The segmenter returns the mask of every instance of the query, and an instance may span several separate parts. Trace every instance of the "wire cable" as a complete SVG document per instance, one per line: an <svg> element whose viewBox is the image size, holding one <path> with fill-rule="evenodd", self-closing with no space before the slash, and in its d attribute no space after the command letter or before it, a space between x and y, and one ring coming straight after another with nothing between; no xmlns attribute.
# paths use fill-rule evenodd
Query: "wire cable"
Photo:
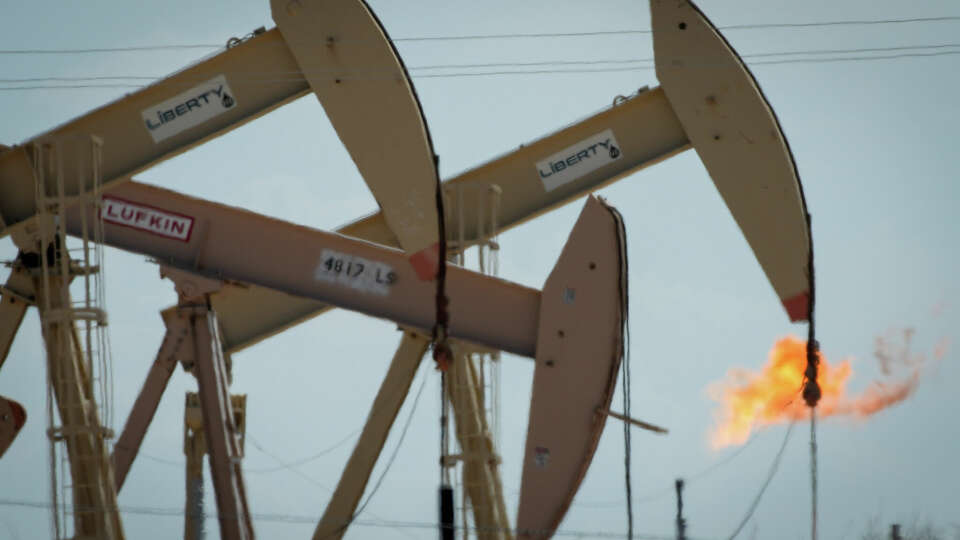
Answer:
<svg viewBox="0 0 960 540"><path fill-rule="evenodd" d="M427 382L429 377L424 375L409 414L400 435L398 442L385 466L383 471L377 480L366 499L354 514L354 518L358 517L365 509L379 489L387 474L390 470L406 437L408 431Z"/></svg>
<svg viewBox="0 0 960 540"><path fill-rule="evenodd" d="M357 518L363 513L370 502L379 489L385 477L390 470L403 443L417 408L421 396L427 383L428 378L425 374L424 376L404 426L397 444L394 449L381 474L378 478L366 499L344 524L334 533L330 536L335 536L357 522ZM370 511L370 514L380 519L377 515Z"/></svg>
<svg viewBox="0 0 960 540"><path fill-rule="evenodd" d="M275 456L270 456L284 465L274 467L252 468L243 467L243 473L270 473L303 465L316 460L330 453L339 448L349 441L363 429L358 428L344 437L340 440L332 445L311 455L301 459L287 462L279 459ZM255 444L259 449L261 448ZM264 451L265 454L269 455Z"/></svg>
<svg viewBox="0 0 960 540"><path fill-rule="evenodd" d="M768 474L761 487L748 509L745 515L735 530L728 538L728 540L734 540L753 515L761 500L767 488L778 470L780 463L788 442L795 426L795 422L791 422L780 448L774 459Z"/></svg>
<svg viewBox="0 0 960 540"><path fill-rule="evenodd" d="M521 33L481 34L456 36L452 35L444 36L414 37L394 39L398 42L451 41L473 40L512 39L609 36L614 35L636 35L653 34L651 29L627 29L625 30L589 31L581 32ZM960 20L960 16L937 16L927 17L853 20L827 21L796 23L764 23L717 26L718 30L744 30L786 28L799 28L845 26L865 26L872 25L955 21Z"/></svg>
<svg viewBox="0 0 960 540"><path fill-rule="evenodd" d="M178 507L120 506L112 509L82 506L72 506L67 511L74 512L88 512L99 511L133 515L146 515L182 518L183 509ZM394 529L401 533L403 529L437 529L439 524L435 522L390 520L357 520L352 524L359 526ZM254 513L251 517L258 522L301 523L316 523L316 516L278 513ZM621 533L593 530L589 531L577 530L557 530L553 535L558 537L623 539L625 535ZM5 506L40 509L48 509L53 505L49 502L12 499L0 499L0 506ZM673 536L657 534L642 534L635 537L639 540L673 540ZM202 518L208 520L223 518L232 519L231 515L214 513L203 513ZM469 531L480 531L478 527L471 527ZM492 530L484 527L484 531ZM508 532L515 533L511 528Z"/></svg>
<svg viewBox="0 0 960 540"><path fill-rule="evenodd" d="M628 35L643 35L653 33L648 29L626 29L577 32L525 33L513 33L431 36L417 36L394 38L393 42L420 42L507 39L531 39ZM818 21L798 23L759 23L718 26L718 30L739 30L828 27L845 26L864 26L892 24L944 22L960 20L960 15L925 17L877 19L826 21ZM0 49L0 55L84 54L115 53L146 51L182 50L199 49L213 49L224 48L223 44L171 44L113 47L89 48L23 49Z"/></svg>
<svg viewBox="0 0 960 540"><path fill-rule="evenodd" d="M495 71L489 72L470 72L431 74L415 74L411 76L416 79L449 79L453 78L522 75L609 73L650 70L655 69L651 66L635 66L618 68L578 69L561 70L555 69ZM869 61L929 57L936 57L960 55L960 50L928 53L911 53L892 55L825 58L807 58L750 62L749 67L765 65L801 64L809 64L862 61ZM150 85L144 84L134 84L112 83L106 84L37 85L21 86L0 86L0 91L67 90L82 89L141 89ZM256 82L265 84L290 82L288 80L264 80Z"/></svg>
<svg viewBox="0 0 960 540"><path fill-rule="evenodd" d="M522 62L503 62L438 64L409 67L410 71L426 71L456 69L478 69L501 68L536 67L618 65L643 63L651 64L656 60L652 57L639 58L578 60L553 60ZM923 55L923 50L932 52L960 48L960 42L843 49L818 49L764 52L743 54L741 58L767 58L783 56L856 54L869 53L914 51L908 55ZM9 84L56 82L126 81L140 80L152 82L162 80L163 76L145 75L98 75L96 76L58 76L15 78L0 78L0 83ZM241 72L222 72L231 76L231 82L251 82L274 83L298 81L305 80L305 75L323 75L317 72L285 71L265 72L243 71ZM823 61L871 58L886 59L900 57L900 55L880 56L868 56L800 59L796 60L786 59L769 62L751 62L751 65L763 65L773 63L807 61ZM351 72L366 74L381 72L386 70L375 69L361 70L355 66ZM202 82L209 77L210 73L204 73L188 80L192 82ZM946 54L958 54L960 51L946 51ZM332 74L338 70L327 70ZM640 68L634 65L631 69Z"/></svg>
<svg viewBox="0 0 960 540"><path fill-rule="evenodd" d="M310 476L290 464L286 463L283 459L267 450L248 434L246 437L249 442L262 453L277 461L281 468L289 471L295 474L311 484L321 488L329 493L333 493L333 490L327 486L314 479Z"/></svg>
<svg viewBox="0 0 960 540"><path fill-rule="evenodd" d="M817 457L816 424L816 408L811 408L810 431L810 462L811 484L811 526L812 540L817 540L818 536L818 503L817 498L818 485L817 478L818 474Z"/></svg>

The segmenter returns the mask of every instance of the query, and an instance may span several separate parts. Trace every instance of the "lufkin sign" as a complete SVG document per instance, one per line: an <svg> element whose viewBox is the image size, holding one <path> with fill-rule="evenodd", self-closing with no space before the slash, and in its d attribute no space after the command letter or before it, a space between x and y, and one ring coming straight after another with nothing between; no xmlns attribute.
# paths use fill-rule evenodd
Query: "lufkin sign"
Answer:
<svg viewBox="0 0 960 540"><path fill-rule="evenodd" d="M194 224L194 218L184 215L125 200L110 196L104 196L101 215L104 222L129 227L164 237L185 242L189 242Z"/></svg>

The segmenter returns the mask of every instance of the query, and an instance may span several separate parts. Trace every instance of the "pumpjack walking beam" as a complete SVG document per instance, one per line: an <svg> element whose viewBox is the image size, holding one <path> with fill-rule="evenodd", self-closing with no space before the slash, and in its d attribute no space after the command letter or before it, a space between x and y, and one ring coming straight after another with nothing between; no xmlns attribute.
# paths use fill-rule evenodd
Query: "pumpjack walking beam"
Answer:
<svg viewBox="0 0 960 540"><path fill-rule="evenodd" d="M248 283L329 303L422 330L431 328L434 320L433 284L419 279L403 252L337 234L307 228L240 209L192 198L159 188L126 185L116 188L123 199L111 195L104 197L104 244L155 258L168 267L222 281ZM535 350L538 292L530 288L451 266L447 278L451 304L474 305L477 309L460 311L450 317L450 336L531 357ZM81 220L81 212L93 213L93 207L74 207L67 215L67 226L70 230ZM246 246L242 252L234 248L239 245Z"/></svg>

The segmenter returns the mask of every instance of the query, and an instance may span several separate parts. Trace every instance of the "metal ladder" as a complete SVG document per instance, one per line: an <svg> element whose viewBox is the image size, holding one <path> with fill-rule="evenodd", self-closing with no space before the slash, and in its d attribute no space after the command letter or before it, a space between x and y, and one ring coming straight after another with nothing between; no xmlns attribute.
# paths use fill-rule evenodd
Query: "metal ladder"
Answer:
<svg viewBox="0 0 960 540"><path fill-rule="evenodd" d="M99 210L101 182L102 142L96 137L71 136L31 145L37 214L34 236L41 264L32 271L47 354L47 408L54 538L115 539L123 538L109 458L112 416L112 378L102 271L102 248L103 226ZM89 203L97 211L92 215L80 211L78 217L79 246L72 248L67 238L67 207L78 202ZM75 166L73 170L64 169L67 162Z"/></svg>
<svg viewBox="0 0 960 540"><path fill-rule="evenodd" d="M449 469L460 467L456 488L461 495L458 507L464 539L472 535L479 539L511 539L509 522L506 512L499 470L499 406L500 352L459 342L454 344L455 359L449 371L446 400L453 410L459 453L445 455L444 462ZM497 229L501 192L499 186L488 184L458 184L446 187L444 194L448 218L455 216L456 229L449 228L448 248L457 252L454 262L461 266L467 266L467 250L472 247L478 271L488 275L497 275L499 269ZM473 231L467 232L467 220L475 221ZM465 201L476 201L476 208L465 207Z"/></svg>

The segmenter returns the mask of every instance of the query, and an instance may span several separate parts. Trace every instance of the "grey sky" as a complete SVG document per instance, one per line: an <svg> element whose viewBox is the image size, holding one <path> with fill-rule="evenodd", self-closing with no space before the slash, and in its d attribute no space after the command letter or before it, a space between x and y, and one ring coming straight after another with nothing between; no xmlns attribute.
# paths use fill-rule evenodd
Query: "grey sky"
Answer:
<svg viewBox="0 0 960 540"><path fill-rule="evenodd" d="M960 55L850 62L756 65L752 70L777 113L796 157L813 220L818 282L818 335L830 360L853 357L852 391L861 390L880 375L872 356L874 337L892 328L917 327L915 350L929 353L942 336L960 340L960 289L957 285L960 187L954 178ZM715 407L705 389L733 367L760 368L776 337L807 331L788 319L694 152L689 151L600 191L625 215L631 261L633 414L671 429L667 438L636 431L633 442L636 531L670 535L674 513L673 478L701 472L736 450L712 451L707 442ZM361 426L399 337L390 323L336 310L235 355L233 392L248 392L247 488L260 538L305 538L315 528L332 489L352 444L299 468L315 484L288 470L255 473L278 463L251 443L289 462L313 455ZM884 523L926 518L941 526L957 523L960 435L954 384L960 377L956 351L951 350L939 364L929 363L915 397L866 421L825 420L819 429L822 538L854 538L874 516ZM320 228L331 229L376 207L314 97L309 96L138 176L143 181ZM608 105L614 97L657 82L652 69L626 72L414 79L446 178ZM259 26L273 27L267 0L241 3L173 1L148 6L129 2L7 2L0 49L73 48L163 44L222 44ZM650 28L646 2L375 2L371 4L393 37L530 32L568 32ZM108 249L107 271L118 424L125 418L160 343L163 327L157 311L176 301L172 288L143 257ZM434 529L377 527L376 521L436 522L438 378L425 362L412 390L427 385L394 466L350 538L435 538ZM0 394L24 403L29 423L0 463L0 500L48 500L43 348L36 314L28 315L0 376ZM406 65L650 58L653 52L648 34L581 38L400 43ZM736 459L688 485L686 508L693 537L721 538L733 531L759 487L787 428L767 428ZM183 508L183 479L182 456L183 393L196 387L189 375L176 372L119 501L122 507ZM960 21L857 27L732 30L725 35L741 54L956 43ZM957 2L703 1L700 8L718 25L960 15ZM199 58L204 50L87 55L0 55L1 77L163 76ZM0 91L0 142L11 145L122 95L124 88ZM796 427L781 466L754 518L758 538L804 538L810 525L806 424ZM562 530L624 532L623 445L619 425L612 424ZM501 277L540 288L581 208L579 201L502 236ZM503 359L503 479L514 515L533 366L526 358ZM0 538L35 538L48 533L49 511L0 505ZM182 534L182 515L124 515L128 538L171 538ZM11 241L2 241L0 260L16 255ZM391 453L400 430L394 430L386 448ZM411 399L398 416L405 422ZM292 517L292 524L266 515Z"/></svg>

